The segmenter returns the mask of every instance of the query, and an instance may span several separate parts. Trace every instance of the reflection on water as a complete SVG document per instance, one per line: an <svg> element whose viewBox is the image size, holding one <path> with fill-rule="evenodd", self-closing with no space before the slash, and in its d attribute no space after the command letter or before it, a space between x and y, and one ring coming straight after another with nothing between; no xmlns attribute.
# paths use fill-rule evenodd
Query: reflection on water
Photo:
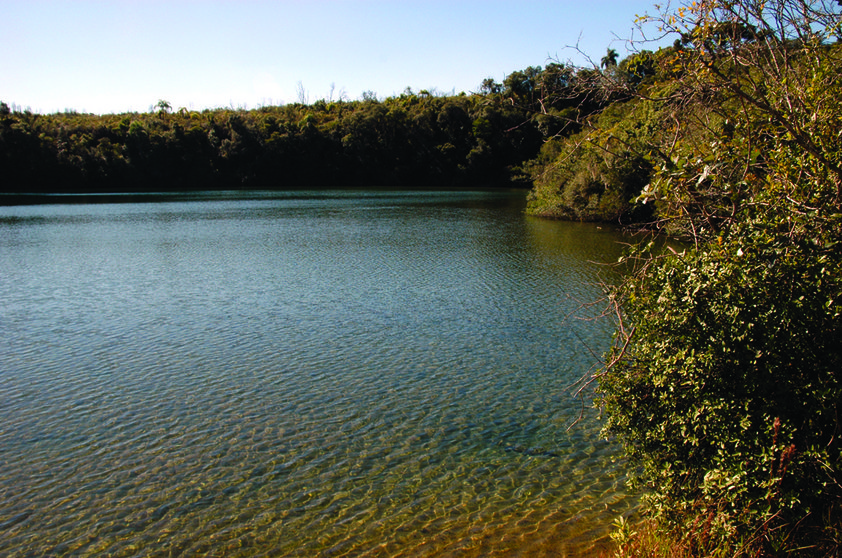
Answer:
<svg viewBox="0 0 842 558"><path fill-rule="evenodd" d="M613 519L635 505L624 489L615 447L599 439L596 418L589 413L573 430L566 430L583 409L569 389L611 339L609 324L564 318L578 303L599 297L599 262L617 261L619 235L593 226L537 220L522 215L522 193L300 193L136 199L121 203L0 207L0 402L0 554L7 556L63 555L360 556L573 556L591 553Z"/></svg>

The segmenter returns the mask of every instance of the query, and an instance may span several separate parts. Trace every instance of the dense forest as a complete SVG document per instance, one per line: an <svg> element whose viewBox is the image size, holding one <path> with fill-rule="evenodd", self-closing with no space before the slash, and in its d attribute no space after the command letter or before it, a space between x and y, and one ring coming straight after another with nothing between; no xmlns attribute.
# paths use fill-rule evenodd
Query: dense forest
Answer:
<svg viewBox="0 0 842 558"><path fill-rule="evenodd" d="M253 110L214 109L197 112L174 108L161 99L153 112L103 115L68 113L44 115L12 109L6 103L0 104L0 162L4 192L71 192L328 187L466 187L506 185L519 179L521 163L534 157L547 137L570 132L581 115L602 109L608 101L583 87L590 72L555 63L510 73L502 84L486 79L477 94L441 95L407 89L402 95L381 100L370 94L358 101L318 101L314 103L264 107Z"/></svg>
<svg viewBox="0 0 842 558"><path fill-rule="evenodd" d="M408 90L397 97L266 107L254 110L175 110L162 100L154 112L102 116L74 113L39 115L0 104L0 173L6 193L375 186L402 187L482 187L518 184L530 188L528 212L540 216L638 225L640 229L683 239L685 250L665 249L660 242L637 242L622 263L628 279L606 291L606 317L616 320L616 338L599 371L584 380L606 417L605 434L621 441L631 460L630 474L645 495L643 523L619 522L616 536L622 556L839 556L842 544L842 208L842 0L703 0L665 11L644 21L676 41L668 48L641 51L621 61L610 48L597 68L580 68L558 63L515 71L501 83L486 79L477 93L446 96Z"/></svg>

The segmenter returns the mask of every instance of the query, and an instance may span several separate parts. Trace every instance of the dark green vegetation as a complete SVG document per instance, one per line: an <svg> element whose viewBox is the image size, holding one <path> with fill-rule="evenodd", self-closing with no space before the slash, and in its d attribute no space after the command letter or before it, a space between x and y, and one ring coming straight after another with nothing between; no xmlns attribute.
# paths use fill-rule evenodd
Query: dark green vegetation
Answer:
<svg viewBox="0 0 842 558"><path fill-rule="evenodd" d="M534 169L536 184L531 207L537 212L590 219L614 218L647 208L652 212L651 226L687 240L686 251L659 250L643 242L625 259L631 271L623 285L610 290L609 300L619 324L615 345L597 377L599 401L607 417L606 432L622 441L635 467L636 481L647 490L648 527L639 529L625 522L619 536L623 555L724 556L838 556L842 548L842 204L842 60L839 1L711 0L692 4L656 18L661 28L677 37L675 46L646 59L654 71L642 79L631 99L613 105L588 120L579 134L547 143Z"/></svg>
<svg viewBox="0 0 842 558"><path fill-rule="evenodd" d="M246 110L219 109L193 113L185 109L173 110L166 101L159 101L154 112L98 116L72 113L41 115L0 105L0 168L5 192L72 192L323 187L370 186L406 187L429 186L462 187L509 185L518 176L520 163L534 157L546 137L571 129L569 123L583 113L594 112L606 105L586 88L588 72L550 63L546 68L532 67L510 74L502 84L486 79L479 94L444 96L408 90L400 96L379 100L368 94L362 101L317 102Z"/></svg>
<svg viewBox="0 0 842 558"><path fill-rule="evenodd" d="M648 222L652 215L652 207L632 201L650 181L658 153L652 153L664 124L663 107L658 103L647 101L645 96L657 86L670 87L673 77L662 69L663 62L674 55L674 49L662 49L657 52L643 51L616 64L612 63L612 50L602 59L603 71L588 73L586 82L588 95L608 103L605 109L577 115L577 125L566 128L572 133L547 138L536 158L524 165L534 184L530 197L530 212L537 215L574 220L619 222L626 224L634 222Z"/></svg>

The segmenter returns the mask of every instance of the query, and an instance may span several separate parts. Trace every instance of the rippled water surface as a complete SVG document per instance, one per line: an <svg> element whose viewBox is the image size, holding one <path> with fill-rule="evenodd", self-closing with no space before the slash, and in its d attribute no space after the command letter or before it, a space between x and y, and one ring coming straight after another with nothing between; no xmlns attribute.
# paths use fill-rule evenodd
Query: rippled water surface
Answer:
<svg viewBox="0 0 842 558"><path fill-rule="evenodd" d="M587 411L582 422L566 431L583 408L568 386L585 373L611 338L609 324L565 318L579 303L599 296L597 262L615 261L620 249L616 233L589 225L544 221L523 216L523 193L300 192L273 194L139 197L113 202L0 207L0 556L574 556L590 554L613 520L635 504L625 492L616 448L599 438L596 417Z"/></svg>

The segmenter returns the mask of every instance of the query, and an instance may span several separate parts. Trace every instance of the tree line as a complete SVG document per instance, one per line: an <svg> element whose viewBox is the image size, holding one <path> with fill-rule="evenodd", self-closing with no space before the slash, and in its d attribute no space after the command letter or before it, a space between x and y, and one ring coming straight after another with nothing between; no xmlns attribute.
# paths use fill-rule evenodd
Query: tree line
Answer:
<svg viewBox="0 0 842 558"><path fill-rule="evenodd" d="M13 109L0 102L0 168L4 192L79 192L171 190L377 186L400 187L442 186L449 187L501 186L524 180L520 165L534 156L547 137L571 132L581 114L600 110L608 101L581 86L590 81L587 70L553 63L510 73L501 84L487 78L477 94L441 95L408 89L403 94L381 100L370 94L357 101L338 100L270 106L252 110L217 109L198 112L182 108L175 110L162 99L152 112L98 115L69 112L45 115Z"/></svg>

